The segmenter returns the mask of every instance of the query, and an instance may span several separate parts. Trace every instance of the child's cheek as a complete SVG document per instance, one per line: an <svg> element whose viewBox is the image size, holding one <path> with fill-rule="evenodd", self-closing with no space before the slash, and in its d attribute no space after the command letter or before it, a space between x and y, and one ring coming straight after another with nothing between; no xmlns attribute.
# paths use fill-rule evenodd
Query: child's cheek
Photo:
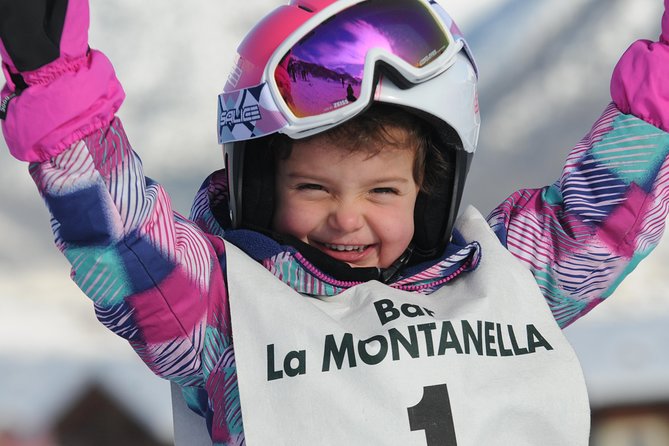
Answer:
<svg viewBox="0 0 669 446"><path fill-rule="evenodd" d="M308 230L311 214L307 208L303 206L297 206L289 203L283 206L276 214L274 224L274 230L280 233L294 236L300 239L304 239Z"/></svg>

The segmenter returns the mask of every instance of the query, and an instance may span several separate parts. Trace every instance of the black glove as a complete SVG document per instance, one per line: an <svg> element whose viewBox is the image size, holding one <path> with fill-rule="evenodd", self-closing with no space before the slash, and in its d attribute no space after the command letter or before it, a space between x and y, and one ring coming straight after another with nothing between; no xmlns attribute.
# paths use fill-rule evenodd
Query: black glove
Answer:
<svg viewBox="0 0 669 446"><path fill-rule="evenodd" d="M3 62L12 74L35 70L61 57L68 59L75 59L85 55L88 49L88 39L89 11L88 0L0 0L0 52Z"/></svg>

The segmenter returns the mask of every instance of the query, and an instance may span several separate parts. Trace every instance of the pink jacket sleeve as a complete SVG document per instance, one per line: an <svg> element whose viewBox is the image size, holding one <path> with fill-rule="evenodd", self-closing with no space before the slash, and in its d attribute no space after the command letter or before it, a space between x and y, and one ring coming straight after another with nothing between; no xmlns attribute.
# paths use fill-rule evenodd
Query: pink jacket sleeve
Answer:
<svg viewBox="0 0 669 446"><path fill-rule="evenodd" d="M612 76L611 91L613 101L596 122L592 129L570 153L559 180L550 186L539 189L523 189L510 196L491 213L489 222L502 242L532 272L556 319L561 326L567 326L585 314L612 294L620 283L657 245L663 233L669 205L669 57L669 0L665 0L665 11L662 21L662 34L658 42L640 41L634 43L621 58Z"/></svg>

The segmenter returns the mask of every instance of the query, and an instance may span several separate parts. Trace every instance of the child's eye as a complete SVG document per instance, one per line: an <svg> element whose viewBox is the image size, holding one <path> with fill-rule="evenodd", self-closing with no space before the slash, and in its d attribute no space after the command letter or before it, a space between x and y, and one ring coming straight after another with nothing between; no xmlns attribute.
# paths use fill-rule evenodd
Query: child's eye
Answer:
<svg viewBox="0 0 669 446"><path fill-rule="evenodd" d="M310 190L317 191L325 190L325 189L322 185L313 183L304 183L302 184L298 184L296 187L297 190L312 191Z"/></svg>
<svg viewBox="0 0 669 446"><path fill-rule="evenodd" d="M377 194L394 194L394 195L398 194L398 190L394 188L390 187L378 187L380 188L376 188L372 189L372 193Z"/></svg>

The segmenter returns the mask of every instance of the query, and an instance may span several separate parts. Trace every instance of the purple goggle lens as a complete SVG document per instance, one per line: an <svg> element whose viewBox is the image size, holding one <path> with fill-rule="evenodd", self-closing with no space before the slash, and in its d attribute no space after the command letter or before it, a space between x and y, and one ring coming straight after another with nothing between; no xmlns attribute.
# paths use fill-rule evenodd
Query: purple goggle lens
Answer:
<svg viewBox="0 0 669 446"><path fill-rule="evenodd" d="M274 73L274 78L283 100L295 116L301 118L320 115L350 104L359 99L366 55L373 48L382 49L415 67L425 67L445 51L450 42L449 36L425 4L412 0L368 0L345 9L316 27L291 48L282 58Z"/></svg>

